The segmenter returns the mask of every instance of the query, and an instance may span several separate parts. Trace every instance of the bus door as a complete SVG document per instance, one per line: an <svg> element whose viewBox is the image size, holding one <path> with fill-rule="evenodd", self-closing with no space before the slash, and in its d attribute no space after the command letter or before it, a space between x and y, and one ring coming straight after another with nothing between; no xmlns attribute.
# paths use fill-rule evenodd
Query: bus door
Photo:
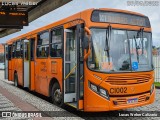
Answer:
<svg viewBox="0 0 160 120"><path fill-rule="evenodd" d="M84 58L82 56L83 51L82 53L81 40L81 25L79 25L74 28L70 29L65 29L64 32L64 103L66 103L78 109L78 110L83 109L83 59L81 62L80 58Z"/></svg>
<svg viewBox="0 0 160 120"><path fill-rule="evenodd" d="M9 67L8 62L8 45L5 45L4 48L4 55L5 59L4 57L5 69L5 79L8 79L8 68L9 70L8 65Z"/></svg>
<svg viewBox="0 0 160 120"><path fill-rule="evenodd" d="M24 40L23 43L23 61L24 67L22 68L24 68L23 72L25 73L23 73L24 79L24 87L27 87L28 89L29 85L29 78L30 74L28 73L30 73L29 64L29 40Z"/></svg>

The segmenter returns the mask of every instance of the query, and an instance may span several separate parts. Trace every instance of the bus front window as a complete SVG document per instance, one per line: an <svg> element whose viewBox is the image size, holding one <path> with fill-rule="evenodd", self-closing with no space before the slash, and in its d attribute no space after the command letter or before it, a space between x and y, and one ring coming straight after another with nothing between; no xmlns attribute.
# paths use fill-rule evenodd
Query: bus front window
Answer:
<svg viewBox="0 0 160 120"><path fill-rule="evenodd" d="M151 33L149 33L143 32L143 38L139 37L140 38L134 37L137 36L137 31L118 30L114 29L112 31L111 39L108 43L109 49L109 54L107 53L108 51L105 50L106 40L106 36L107 34L106 29L99 29L93 28L95 29L91 29L92 35L92 46L91 53L88 59L88 66L91 70L103 72L111 72L140 71L148 71L152 69L151 47ZM137 64L136 69L134 69L134 65L135 63Z"/></svg>

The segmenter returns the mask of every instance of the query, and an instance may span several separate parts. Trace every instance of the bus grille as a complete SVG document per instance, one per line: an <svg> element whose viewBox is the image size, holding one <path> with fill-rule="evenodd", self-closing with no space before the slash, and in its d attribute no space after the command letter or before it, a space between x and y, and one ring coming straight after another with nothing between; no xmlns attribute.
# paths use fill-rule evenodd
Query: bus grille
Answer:
<svg viewBox="0 0 160 120"><path fill-rule="evenodd" d="M126 105L127 103L127 98L119 98L113 101L116 101L116 105ZM142 95L138 97L138 103L144 102L148 99L145 98L148 96L144 95Z"/></svg>
<svg viewBox="0 0 160 120"><path fill-rule="evenodd" d="M112 85L125 85L136 84L148 82L151 78L151 75L147 74L142 74L144 75L139 75L133 76L129 75L121 76L109 76L107 80L105 81L108 83Z"/></svg>

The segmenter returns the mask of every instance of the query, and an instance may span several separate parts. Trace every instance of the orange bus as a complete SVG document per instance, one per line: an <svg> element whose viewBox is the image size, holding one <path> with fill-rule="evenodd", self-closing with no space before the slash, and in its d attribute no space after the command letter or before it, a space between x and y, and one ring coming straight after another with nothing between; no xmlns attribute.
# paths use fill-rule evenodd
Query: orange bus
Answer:
<svg viewBox="0 0 160 120"><path fill-rule="evenodd" d="M152 58L152 36L150 23L148 17L141 14L129 11L113 9L102 8L100 9L88 9L61 20L7 41L5 48L5 78L14 82L15 86L22 86L51 98L54 104L60 106L67 104L79 110L86 111L104 111L124 109L150 104L154 102L155 95L153 63Z"/></svg>

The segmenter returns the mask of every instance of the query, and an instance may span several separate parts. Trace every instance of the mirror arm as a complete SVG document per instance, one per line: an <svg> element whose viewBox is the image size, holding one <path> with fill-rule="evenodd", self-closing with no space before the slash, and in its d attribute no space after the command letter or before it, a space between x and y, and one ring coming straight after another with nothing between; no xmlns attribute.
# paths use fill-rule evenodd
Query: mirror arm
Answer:
<svg viewBox="0 0 160 120"><path fill-rule="evenodd" d="M89 47L88 45L88 51L84 57L85 62L86 61L91 52L90 46L90 42L91 32L88 27L85 27L85 31L87 32L88 36L88 43Z"/></svg>
<svg viewBox="0 0 160 120"><path fill-rule="evenodd" d="M86 61L91 52L90 46L89 44L89 49L86 55L84 57L85 62Z"/></svg>
<svg viewBox="0 0 160 120"><path fill-rule="evenodd" d="M91 33L91 32L88 27L85 27L85 30L90 37Z"/></svg>

